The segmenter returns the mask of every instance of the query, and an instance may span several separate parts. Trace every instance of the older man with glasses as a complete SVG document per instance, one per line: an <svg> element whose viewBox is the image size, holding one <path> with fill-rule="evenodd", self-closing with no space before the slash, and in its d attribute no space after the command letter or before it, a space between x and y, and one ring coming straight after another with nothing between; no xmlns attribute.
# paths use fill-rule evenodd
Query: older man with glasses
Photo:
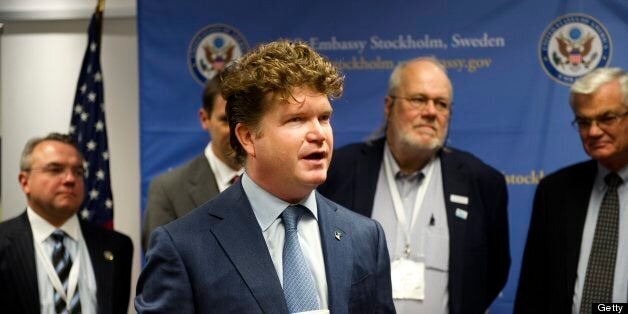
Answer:
<svg viewBox="0 0 628 314"><path fill-rule="evenodd" d="M398 313L484 313L506 283L510 264L507 213L507 192L504 176L471 154L444 145L452 112L453 93L451 83L443 66L435 58L418 58L398 65L393 71L389 80L388 93L384 100L385 124L381 131L381 137L366 143L352 144L335 151L327 181L318 189L322 194L343 205L380 222L384 228L390 252L394 303Z"/></svg>
<svg viewBox="0 0 628 314"><path fill-rule="evenodd" d="M570 104L575 116L572 124L579 134L584 150L593 159L561 169L543 179L537 188L530 227L524 255L515 308L515 313L591 313L594 303L628 302L628 183L628 128L628 74L620 68L600 68L578 79L571 87Z"/></svg>

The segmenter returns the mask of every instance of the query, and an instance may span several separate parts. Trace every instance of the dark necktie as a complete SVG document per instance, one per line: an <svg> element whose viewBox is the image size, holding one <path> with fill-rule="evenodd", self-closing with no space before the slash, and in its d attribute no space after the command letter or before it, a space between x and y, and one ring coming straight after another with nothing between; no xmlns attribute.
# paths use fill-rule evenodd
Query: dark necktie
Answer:
<svg viewBox="0 0 628 314"><path fill-rule="evenodd" d="M63 242L66 235L62 230L56 230L50 236L54 242L52 254L52 262L56 272L67 296L70 270L73 264L70 255ZM54 291L53 298L55 306L55 313L81 313L81 308L80 304L78 286L70 302L70 306L66 306L66 303L56 289Z"/></svg>
<svg viewBox="0 0 628 314"><path fill-rule="evenodd" d="M314 283L313 277L302 252L298 239L297 226L299 220L305 212L306 208L300 205L291 205L284 210L282 217L285 230L285 239L283 251L283 286L285 298L288 306L289 313L293 313L316 310L319 308L316 290Z"/></svg>
<svg viewBox="0 0 628 314"><path fill-rule="evenodd" d="M617 188L622 183L622 179L615 173L610 173L604 179L607 185L607 190L600 207L591 250L587 267L580 310L580 314L591 313L592 308L591 303L612 302L614 275L618 243L619 211L619 202Z"/></svg>
<svg viewBox="0 0 628 314"><path fill-rule="evenodd" d="M229 184L229 185L233 185L239 178L239 175L235 175L230 179Z"/></svg>

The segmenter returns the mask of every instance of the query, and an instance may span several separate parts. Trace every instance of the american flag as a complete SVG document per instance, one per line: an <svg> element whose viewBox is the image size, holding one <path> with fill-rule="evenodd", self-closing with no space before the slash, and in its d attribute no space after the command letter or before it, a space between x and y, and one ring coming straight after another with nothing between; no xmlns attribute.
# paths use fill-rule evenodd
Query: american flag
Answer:
<svg viewBox="0 0 628 314"><path fill-rule="evenodd" d="M113 225L113 200L110 182L109 153L105 117L103 81L100 60L100 50L102 27L102 10L99 6L93 15L88 30L88 44L83 60L74 101L69 133L79 148L85 159L84 166L86 170L85 183L85 199L78 214L81 219L112 229Z"/></svg>

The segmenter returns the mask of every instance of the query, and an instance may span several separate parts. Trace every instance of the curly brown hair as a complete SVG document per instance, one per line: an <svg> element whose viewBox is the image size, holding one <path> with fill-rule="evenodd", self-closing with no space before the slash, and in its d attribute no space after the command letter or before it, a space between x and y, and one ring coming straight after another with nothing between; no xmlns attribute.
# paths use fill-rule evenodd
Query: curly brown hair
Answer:
<svg viewBox="0 0 628 314"><path fill-rule="evenodd" d="M236 61L222 72L222 96L227 101L226 113L230 128L230 144L234 150L236 159L243 164L247 154L235 135L236 124L241 123L257 131L262 116L270 105L264 98L270 94L284 100L290 98L292 89L299 87L307 87L326 95L331 98L338 98L342 94L344 77L332 64L329 60L321 56L305 43L280 40L260 45Z"/></svg>

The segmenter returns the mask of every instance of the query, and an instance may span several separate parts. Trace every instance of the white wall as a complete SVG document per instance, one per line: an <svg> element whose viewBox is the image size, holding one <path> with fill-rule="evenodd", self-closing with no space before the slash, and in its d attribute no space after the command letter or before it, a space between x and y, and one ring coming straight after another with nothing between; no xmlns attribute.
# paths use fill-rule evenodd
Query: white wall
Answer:
<svg viewBox="0 0 628 314"><path fill-rule="evenodd" d="M25 200L17 181L19 158L24 143L33 136L40 136L52 131L67 132L74 93L83 56L86 46L89 13L82 20L40 20L0 21L4 26L0 39L0 103L1 107L0 126L2 139L1 164L2 209L0 213L3 220L16 216L25 209ZM102 66L104 78L106 115L109 139L111 175L114 200L114 229L131 236L135 247L132 289L132 296L135 295L135 285L140 267L140 224L139 197L140 193L139 142L137 37L135 17L109 18L105 15L102 45Z"/></svg>

